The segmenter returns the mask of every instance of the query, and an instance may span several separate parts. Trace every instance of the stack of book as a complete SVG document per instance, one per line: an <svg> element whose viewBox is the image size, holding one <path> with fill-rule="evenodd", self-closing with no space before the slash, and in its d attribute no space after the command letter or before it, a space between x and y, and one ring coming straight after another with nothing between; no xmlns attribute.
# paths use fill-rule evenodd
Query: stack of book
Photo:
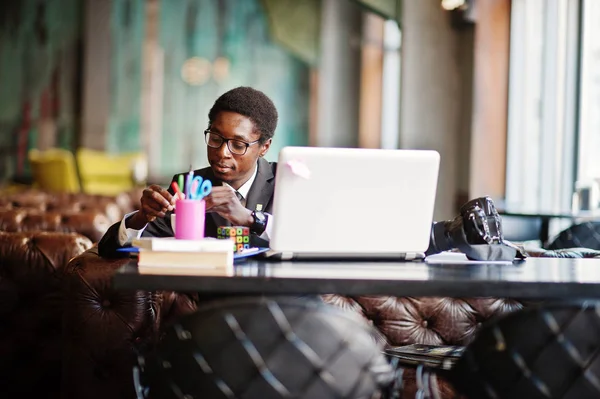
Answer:
<svg viewBox="0 0 600 399"><path fill-rule="evenodd" d="M234 258L231 240L221 240L213 238L207 238L200 240L186 240L170 238L141 238L133 241L132 246L139 248L138 263L138 269L141 274L200 275L216 275L231 276L234 272L233 262Z"/></svg>

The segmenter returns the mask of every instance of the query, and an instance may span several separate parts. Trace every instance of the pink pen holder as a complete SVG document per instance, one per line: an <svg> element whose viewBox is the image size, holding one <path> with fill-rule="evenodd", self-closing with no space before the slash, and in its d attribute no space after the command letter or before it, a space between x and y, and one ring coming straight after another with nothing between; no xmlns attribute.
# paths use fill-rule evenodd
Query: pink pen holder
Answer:
<svg viewBox="0 0 600 399"><path fill-rule="evenodd" d="M205 222L205 200L191 200L185 199L183 200L177 200L175 207L175 239L199 240L204 238Z"/></svg>

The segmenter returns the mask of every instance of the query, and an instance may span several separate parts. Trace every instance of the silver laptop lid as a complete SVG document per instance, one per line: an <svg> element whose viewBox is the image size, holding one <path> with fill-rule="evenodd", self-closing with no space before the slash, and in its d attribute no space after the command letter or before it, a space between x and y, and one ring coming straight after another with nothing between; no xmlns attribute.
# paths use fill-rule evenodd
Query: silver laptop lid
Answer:
<svg viewBox="0 0 600 399"><path fill-rule="evenodd" d="M436 151L293 147L284 147L279 154L274 200L271 248L277 252L321 254L341 254L348 255L417 253L424 252L428 246L434 207L440 156Z"/></svg>

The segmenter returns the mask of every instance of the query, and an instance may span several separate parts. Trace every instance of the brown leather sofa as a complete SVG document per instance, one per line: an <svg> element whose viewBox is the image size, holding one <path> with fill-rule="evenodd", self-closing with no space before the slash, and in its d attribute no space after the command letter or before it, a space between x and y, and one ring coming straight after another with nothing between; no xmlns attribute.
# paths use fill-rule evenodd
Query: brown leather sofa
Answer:
<svg viewBox="0 0 600 399"><path fill-rule="evenodd" d="M59 212L96 212L104 214L109 220L111 224L121 219L123 215L135 209L136 203L133 197L134 193L126 193L113 197L94 195L79 193L53 193L35 190L28 190L0 197L0 209L8 210L19 209L29 209L42 211Z"/></svg>
<svg viewBox="0 0 600 399"><path fill-rule="evenodd" d="M63 349L62 399L105 399L134 398L132 370L137 352L155 344L159 337L161 327L181 315L192 312L197 306L192 296L182 295L171 292L117 291L111 287L111 279L117 269L127 263L129 259L104 259L99 256L96 246L72 260L66 269L64 277L65 312L63 325L65 338Z"/></svg>
<svg viewBox="0 0 600 399"><path fill-rule="evenodd" d="M63 350L62 328L64 303L63 277L69 260L92 246L92 242L98 241L112 223L134 209L137 195L122 195L115 198L80 194L56 194L27 189L14 194L0 196L0 398L11 397L33 397L58 398L60 394Z"/></svg>
<svg viewBox="0 0 600 399"><path fill-rule="evenodd" d="M520 309L524 306L522 302L510 299L492 298L464 298L380 296L368 297L347 297L336 295L329 295L324 298L326 302L357 312L376 327L389 346L399 346L417 343L431 345L465 345L472 341L483 322L499 315ZM405 370L403 397L415 398L416 389L414 370ZM455 398L455 393L450 385L441 378L438 382L439 391L442 398Z"/></svg>
<svg viewBox="0 0 600 399"><path fill-rule="evenodd" d="M49 232L78 233L83 235L93 242L98 242L111 224L106 215L97 211L78 212L74 211L63 212L45 211L26 208L19 208L15 209L4 210L0 209L0 231L7 232L37 232L42 231Z"/></svg>
<svg viewBox="0 0 600 399"><path fill-rule="evenodd" d="M136 351L156 342L161 324L193 310L195 305L188 296L167 292L124 292L112 290L110 281L113 274L126 260L108 261L99 257L90 239L76 233L44 232L12 233L0 232L0 398L134 398L131 369Z"/></svg>
<svg viewBox="0 0 600 399"><path fill-rule="evenodd" d="M24 233L12 233L0 232L0 398L58 398L60 391L60 379L62 351L62 322L63 314L62 277L66 266L71 258L80 254L92 245L89 239L77 234L40 232Z"/></svg>
<svg viewBox="0 0 600 399"><path fill-rule="evenodd" d="M97 242L111 225L122 218L124 214L128 213L137 208L139 199L135 197L140 192L125 193L115 197L109 197L96 195L63 193L51 193L34 190L27 190L21 192L0 197L0 231L11 232L51 231L58 232L77 232L87 237L93 242Z"/></svg>

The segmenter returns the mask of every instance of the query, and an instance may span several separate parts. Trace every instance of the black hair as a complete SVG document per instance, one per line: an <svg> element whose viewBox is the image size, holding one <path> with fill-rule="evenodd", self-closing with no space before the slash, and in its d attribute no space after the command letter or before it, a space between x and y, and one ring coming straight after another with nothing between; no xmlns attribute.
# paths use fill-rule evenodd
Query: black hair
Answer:
<svg viewBox="0 0 600 399"><path fill-rule="evenodd" d="M251 119L255 126L255 128L261 136L260 141L262 143L273 137L278 121L278 113L275 106L270 98L260 91L249 87L237 87L221 95L215 102L209 112L209 124L213 123L219 113L225 111L234 112L245 116Z"/></svg>

